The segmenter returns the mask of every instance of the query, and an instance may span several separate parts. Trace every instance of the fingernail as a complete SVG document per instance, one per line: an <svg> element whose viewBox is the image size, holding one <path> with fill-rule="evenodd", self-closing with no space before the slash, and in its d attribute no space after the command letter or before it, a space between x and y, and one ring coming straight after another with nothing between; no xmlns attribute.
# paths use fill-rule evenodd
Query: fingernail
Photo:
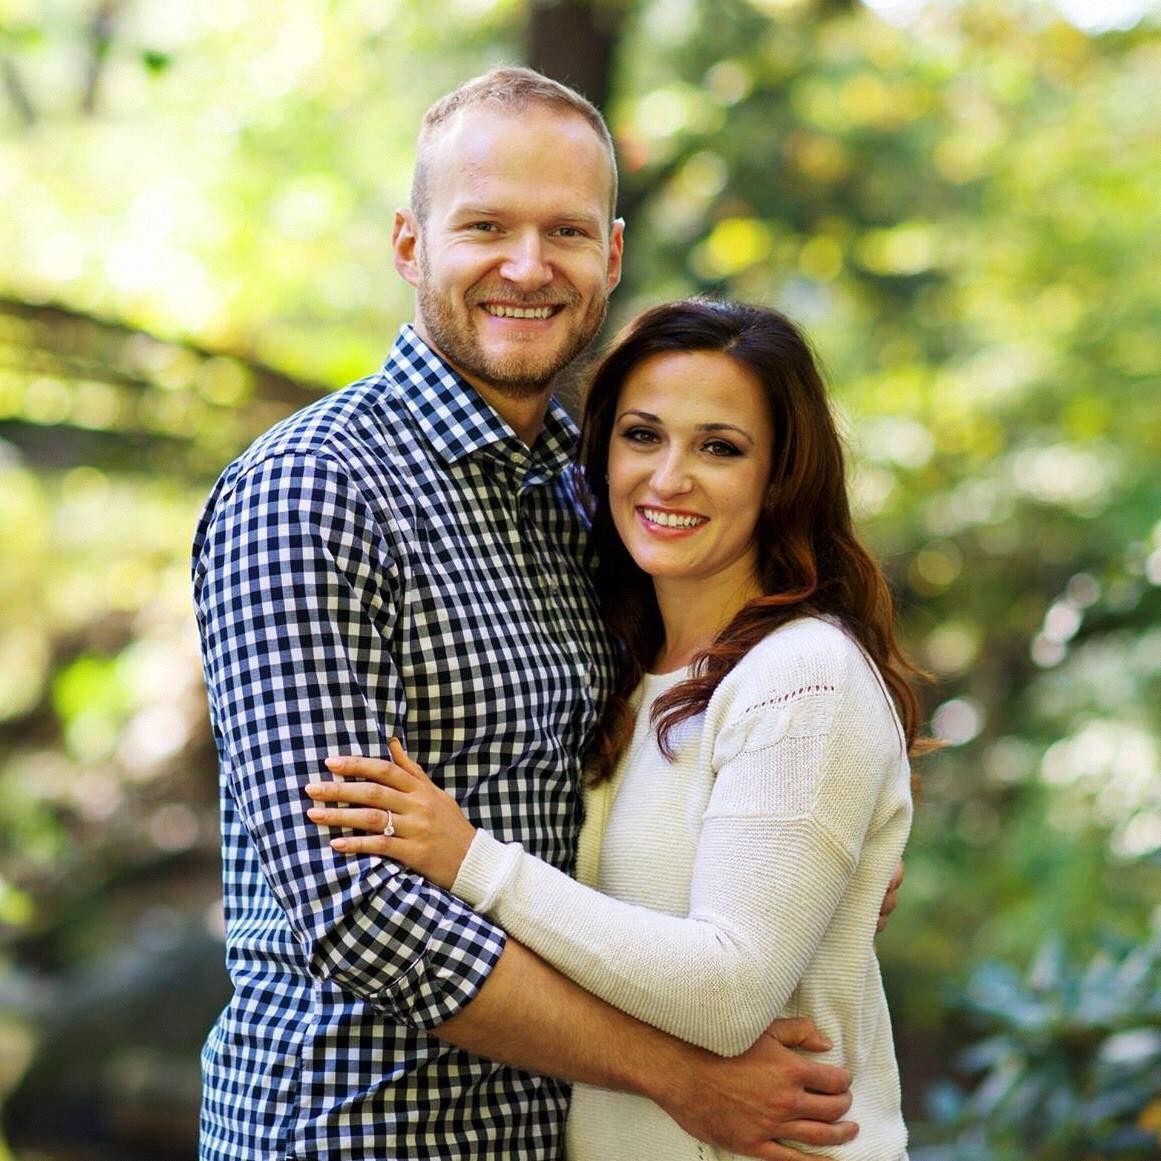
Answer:
<svg viewBox="0 0 1161 1161"><path fill-rule="evenodd" d="M313 809L308 809L307 814L309 818L316 819L322 815L323 811L318 808L311 808Z"/></svg>
<svg viewBox="0 0 1161 1161"><path fill-rule="evenodd" d="M308 795L316 795L322 788L321 784L313 783L309 783L304 786L304 792Z"/></svg>
<svg viewBox="0 0 1161 1161"><path fill-rule="evenodd" d="M331 840L330 845L337 850L344 850L348 848L349 844L347 840L339 838L337 839Z"/></svg>
<svg viewBox="0 0 1161 1161"><path fill-rule="evenodd" d="M341 757L329 757L324 760L324 765L329 769L341 769L345 764L345 759Z"/></svg>

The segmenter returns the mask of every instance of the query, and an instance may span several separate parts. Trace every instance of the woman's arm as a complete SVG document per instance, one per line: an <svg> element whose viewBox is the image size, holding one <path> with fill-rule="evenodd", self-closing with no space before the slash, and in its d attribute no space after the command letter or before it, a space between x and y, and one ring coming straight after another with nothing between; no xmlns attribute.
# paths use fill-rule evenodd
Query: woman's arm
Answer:
<svg viewBox="0 0 1161 1161"><path fill-rule="evenodd" d="M381 830L390 808L397 834L335 839L337 849L389 855L446 884L451 875L455 892L496 919L509 932L590 991L632 1015L681 1038L725 1055L743 1051L781 1011L815 952L849 880L881 782L852 767L848 772L830 769L827 737L816 728L820 717L833 720L832 685L780 704L777 712L739 713L732 729L732 751L718 770L698 845L686 917L666 915L603 896L526 854L521 848L472 831L453 804L395 749L396 764L388 774L377 768L387 787L365 791L348 785L328 796L377 807L344 817L328 812L314 821ZM820 797L824 792L839 797L853 834L838 834ZM371 773L366 760L350 758L342 773ZM453 835L445 847L437 835L445 830ZM457 875L454 870L465 850L469 852ZM788 797L778 795L778 787L791 787Z"/></svg>

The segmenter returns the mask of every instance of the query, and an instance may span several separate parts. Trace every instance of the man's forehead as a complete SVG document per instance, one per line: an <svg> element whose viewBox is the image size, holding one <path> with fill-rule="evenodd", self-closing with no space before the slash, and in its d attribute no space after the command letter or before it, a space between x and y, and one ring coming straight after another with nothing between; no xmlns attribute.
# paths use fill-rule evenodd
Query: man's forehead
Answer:
<svg viewBox="0 0 1161 1161"><path fill-rule="evenodd" d="M473 140L524 138L538 137L553 141L592 142L602 153L606 152L604 144L594 128L577 112L533 104L522 110L504 106L474 105L459 110L429 133L425 148L440 150L448 148L462 149Z"/></svg>
<svg viewBox="0 0 1161 1161"><path fill-rule="evenodd" d="M613 187L613 160L604 141L584 117L570 110L537 105L522 109L477 105L459 110L431 132L421 146L429 171L437 184L444 180L487 176L502 158L526 151L546 167L553 167L570 158L574 173L580 174L583 155L587 150L604 177L610 201Z"/></svg>

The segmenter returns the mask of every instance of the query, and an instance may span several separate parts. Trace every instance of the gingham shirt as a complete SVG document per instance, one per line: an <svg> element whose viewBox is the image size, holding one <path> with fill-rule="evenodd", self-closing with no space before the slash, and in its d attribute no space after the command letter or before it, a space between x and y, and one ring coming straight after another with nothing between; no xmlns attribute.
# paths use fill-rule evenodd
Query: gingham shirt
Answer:
<svg viewBox="0 0 1161 1161"><path fill-rule="evenodd" d="M567 1095L565 1086L451 1048L427 1033L472 1000L503 948L504 934L460 901L386 859L337 857L307 815L302 785L325 776L323 757L352 751L383 757L391 734L461 803L472 821L566 869L571 869L580 814L580 761L608 687L611 659L598 622L569 464L576 431L555 402L535 447L528 449L485 402L405 327L382 371L303 410L266 434L222 475L204 510L194 544L194 591L213 726L221 763L227 962L236 992L203 1049L202 1160L548 1158L558 1156Z"/></svg>

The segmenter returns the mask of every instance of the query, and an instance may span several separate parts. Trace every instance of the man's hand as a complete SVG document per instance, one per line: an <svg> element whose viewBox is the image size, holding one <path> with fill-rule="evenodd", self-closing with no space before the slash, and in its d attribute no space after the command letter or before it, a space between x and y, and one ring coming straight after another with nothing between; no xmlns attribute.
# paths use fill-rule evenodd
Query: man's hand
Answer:
<svg viewBox="0 0 1161 1161"><path fill-rule="evenodd" d="M881 933L886 927L890 916L896 908L898 903L898 892L904 878L904 864L900 860L889 883L888 888L883 900L875 933Z"/></svg>
<svg viewBox="0 0 1161 1161"><path fill-rule="evenodd" d="M673 1038L606 1005L558 973L511 938L474 1001L433 1031L439 1038L467 1050L535 1072L640 1095L655 1101L691 1134L737 1153L774 1161L808 1161L805 1155L775 1140L780 1137L812 1145L839 1145L855 1137L858 1127L848 1122L835 1123L851 1106L848 1070L816 1062L792 1050L825 1051L830 1046L807 1019L776 1021L744 1055L727 1059Z"/></svg>
<svg viewBox="0 0 1161 1161"><path fill-rule="evenodd" d="M836 1146L852 1140L859 1130L853 1122L839 1120L851 1106L850 1073L845 1069L810 1060L792 1049L823 1051L831 1046L808 1019L777 1020L747 1052L731 1059L707 1055L703 1065L690 1073L661 1078L657 1091L651 1095L689 1134L737 1153L770 1161L805 1161L806 1155L781 1141L792 1141L815 1146Z"/></svg>

